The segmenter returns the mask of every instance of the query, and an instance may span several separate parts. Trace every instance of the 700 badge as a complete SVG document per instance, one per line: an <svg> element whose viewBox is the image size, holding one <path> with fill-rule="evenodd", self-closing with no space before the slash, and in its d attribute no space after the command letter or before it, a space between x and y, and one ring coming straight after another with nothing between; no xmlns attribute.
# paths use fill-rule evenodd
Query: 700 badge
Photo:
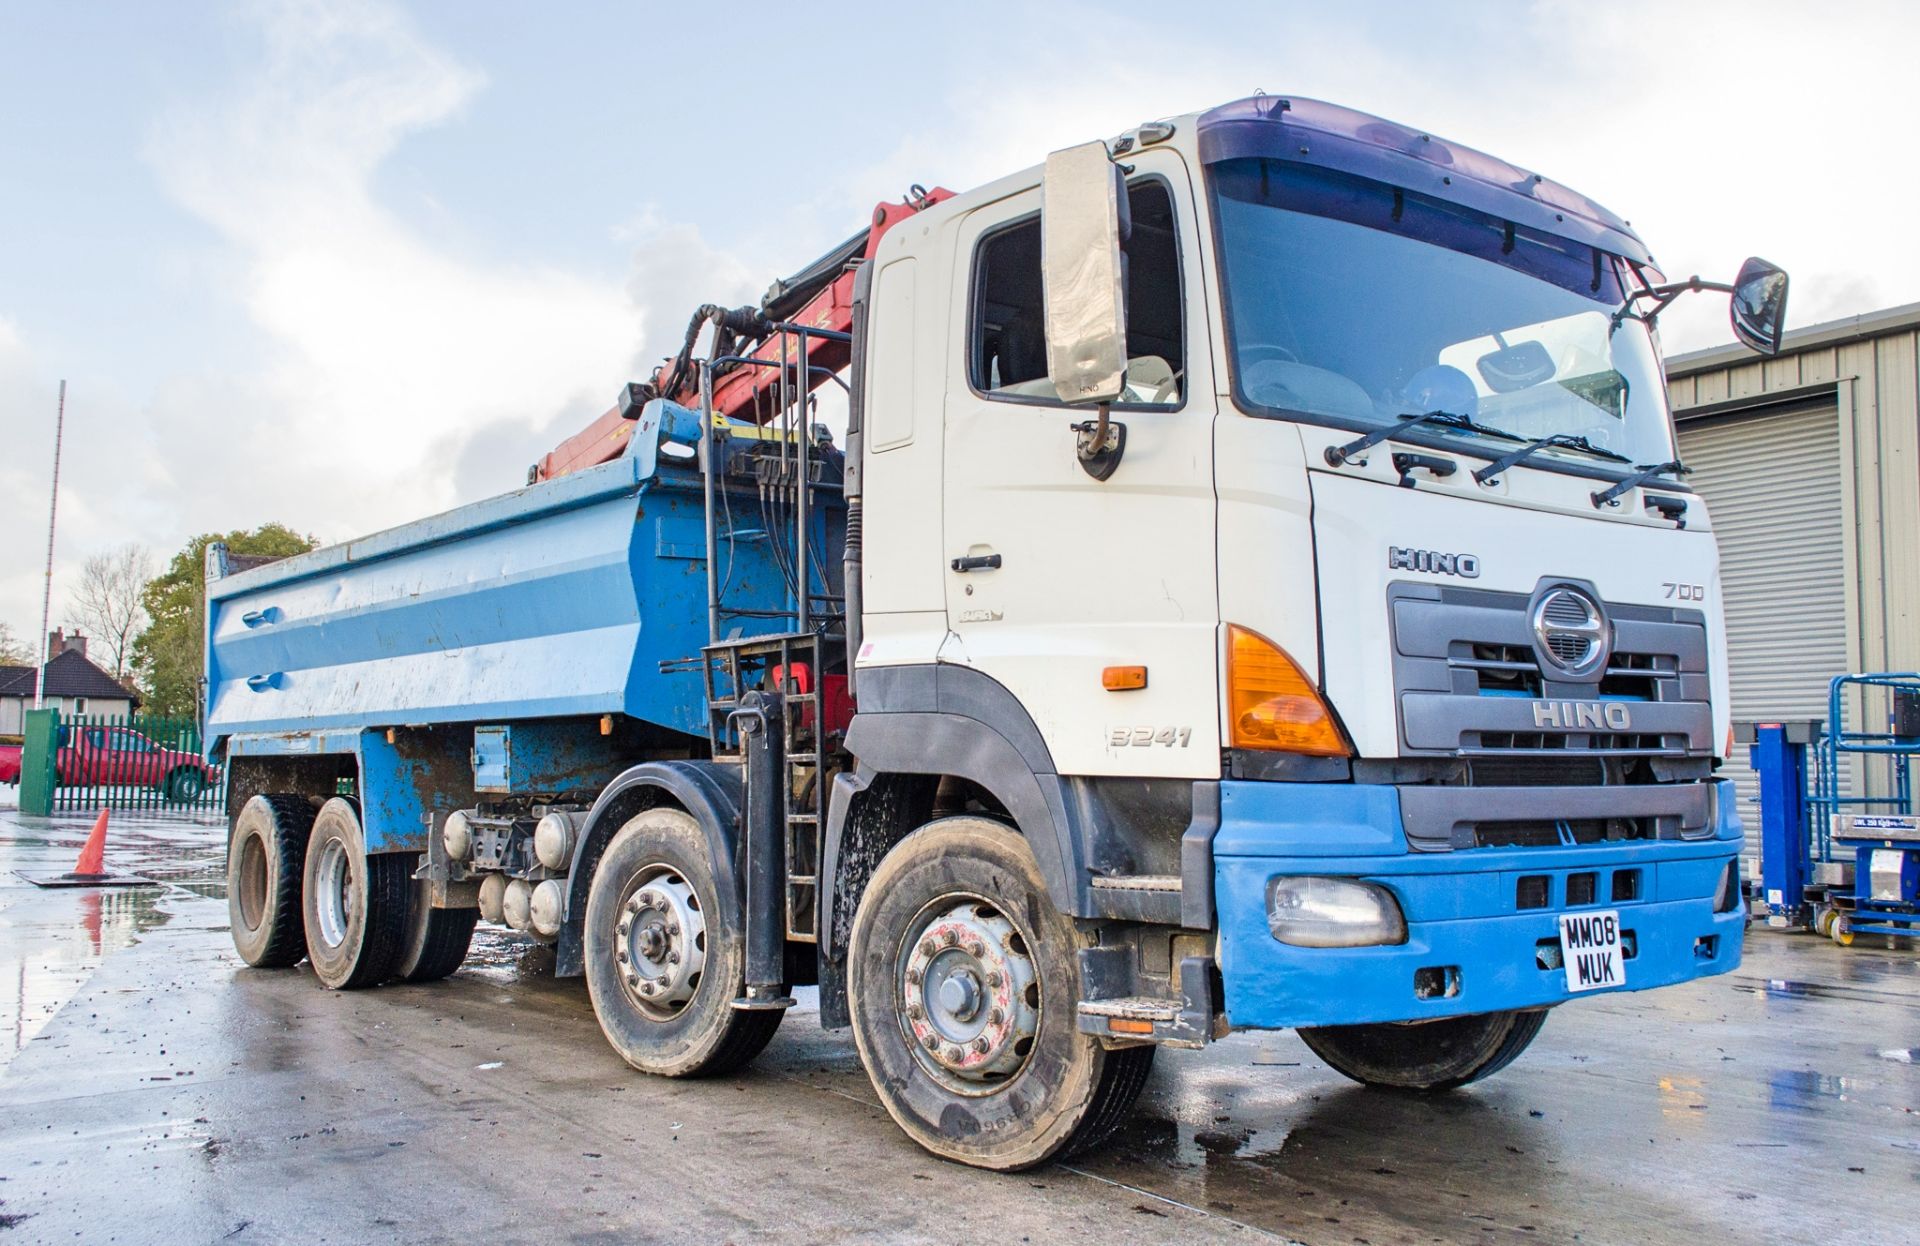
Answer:
<svg viewBox="0 0 1920 1246"><path fill-rule="evenodd" d="M1188 747L1193 729L1189 726L1180 727L1170 726L1115 726L1110 729L1109 748L1134 747Z"/></svg>

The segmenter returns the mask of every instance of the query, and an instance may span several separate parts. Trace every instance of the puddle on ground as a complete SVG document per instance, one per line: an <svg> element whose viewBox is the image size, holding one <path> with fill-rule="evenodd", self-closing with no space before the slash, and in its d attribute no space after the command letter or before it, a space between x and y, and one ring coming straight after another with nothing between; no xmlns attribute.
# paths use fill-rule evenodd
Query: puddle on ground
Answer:
<svg viewBox="0 0 1920 1246"><path fill-rule="evenodd" d="M1864 1085L1858 1079L1805 1070L1776 1070L1768 1076L1770 1107L1802 1111L1818 1111L1824 1106L1823 1101L1849 1102Z"/></svg>
<svg viewBox="0 0 1920 1246"><path fill-rule="evenodd" d="M505 928L483 924L476 927L468 955L459 973L503 984L539 977L552 978L554 970L555 955L553 947Z"/></svg>
<svg viewBox="0 0 1920 1246"><path fill-rule="evenodd" d="M160 886L40 889L14 874L56 874L70 868L92 827L92 817L21 818L9 812L0 816L0 1036L0 1069L27 1046L109 955L134 944L146 932L170 922L180 902L224 898L224 826L202 818L113 816L109 822L105 862L110 870L143 875Z"/></svg>

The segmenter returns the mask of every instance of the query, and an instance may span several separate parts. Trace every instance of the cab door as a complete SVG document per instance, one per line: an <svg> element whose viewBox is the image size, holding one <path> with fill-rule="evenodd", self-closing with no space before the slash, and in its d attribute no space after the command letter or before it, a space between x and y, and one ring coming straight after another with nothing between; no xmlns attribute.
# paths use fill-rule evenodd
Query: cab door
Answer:
<svg viewBox="0 0 1920 1246"><path fill-rule="evenodd" d="M1182 158L1169 149L1128 156L1131 228L1127 254L1129 391L1110 413L1127 429L1124 458L1108 480L1095 480L1076 459L1074 426L1097 413L1060 403L1046 375L1037 184L976 210L960 223L952 313L959 348L950 368L944 412L947 639L940 660L981 670L1014 693L1035 721L1061 774L1218 777L1219 756L1213 425L1217 414L1191 181ZM1120 668L1144 668L1144 687L1109 690L1108 671L1117 682L1133 682Z"/></svg>

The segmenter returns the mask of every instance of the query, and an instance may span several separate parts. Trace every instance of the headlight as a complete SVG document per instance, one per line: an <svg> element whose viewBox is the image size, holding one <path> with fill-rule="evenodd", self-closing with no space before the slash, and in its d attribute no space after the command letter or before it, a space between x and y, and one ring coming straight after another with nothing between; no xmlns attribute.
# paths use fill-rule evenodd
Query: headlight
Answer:
<svg viewBox="0 0 1920 1246"><path fill-rule="evenodd" d="M1282 877L1271 880L1268 892L1268 917L1271 934L1281 942L1304 947L1346 947L1401 944L1407 940L1406 922L1397 901L1385 887L1351 879L1316 877Z"/></svg>

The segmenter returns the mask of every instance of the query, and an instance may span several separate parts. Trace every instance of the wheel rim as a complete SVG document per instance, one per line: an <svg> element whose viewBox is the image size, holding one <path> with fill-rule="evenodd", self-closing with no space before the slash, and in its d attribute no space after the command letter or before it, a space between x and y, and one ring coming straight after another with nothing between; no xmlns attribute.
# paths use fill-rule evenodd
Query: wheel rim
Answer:
<svg viewBox="0 0 1920 1246"><path fill-rule="evenodd" d="M328 839L323 847L315 874L315 914L323 944L331 949L340 947L345 941L354 905L352 860L346 846L339 839Z"/></svg>
<svg viewBox="0 0 1920 1246"><path fill-rule="evenodd" d="M238 882L237 895L243 924L249 930L257 930L263 922L268 883L267 857L259 835L250 834L243 837L238 846Z"/></svg>
<svg viewBox="0 0 1920 1246"><path fill-rule="evenodd" d="M616 924L616 958L623 992L645 1014L664 1021L680 1014L691 1002L703 977L707 954L707 929L700 898L684 877L669 866L657 865L642 868L623 903Z"/></svg>
<svg viewBox="0 0 1920 1246"><path fill-rule="evenodd" d="M951 895L929 904L909 927L898 954L895 977L897 1013L908 1044L924 1071L950 1090L967 1095L994 1094L1025 1067L1032 1053L1042 1003L1036 966L1025 935L991 902L980 896Z"/></svg>

